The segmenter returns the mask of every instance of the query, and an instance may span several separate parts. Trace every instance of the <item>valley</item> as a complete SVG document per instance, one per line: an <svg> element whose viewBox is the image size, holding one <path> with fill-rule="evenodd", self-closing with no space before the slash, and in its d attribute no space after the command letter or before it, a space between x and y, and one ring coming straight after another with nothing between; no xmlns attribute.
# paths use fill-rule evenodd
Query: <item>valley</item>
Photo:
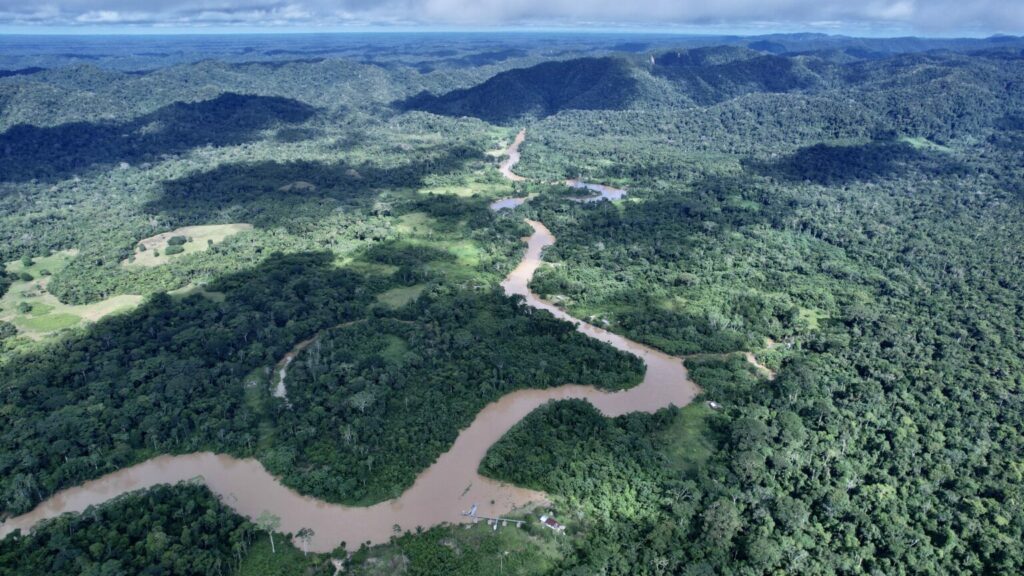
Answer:
<svg viewBox="0 0 1024 576"><path fill-rule="evenodd" d="M580 333L642 359L645 366L643 381L626 391L606 392L587 386L568 384L545 390L523 390L507 394L478 413L469 427L461 430L452 447L427 468L399 498L366 507L349 507L334 505L290 491L255 460L238 460L226 455L200 453L173 457L161 456L55 494L28 513L5 521L0 527L0 539L17 529L27 533L38 522L70 512L81 512L127 493L165 484L192 481L204 484L230 508L253 520L267 511L281 519L281 530L297 534L301 528L312 528L316 535L308 544L312 551L329 552L347 542L350 552L363 542L378 544L389 542L395 526L431 527L445 523L461 523L466 509L479 506L480 515L503 516L529 506L543 505L548 497L542 493L518 488L479 475L476 471L491 445L536 408L552 401L585 399L609 418L633 412L654 412L666 406L685 407L700 391L689 378L681 360L581 321L530 292L529 283L542 261L542 252L556 240L540 222L527 221L533 230L522 260L501 284L506 294L522 296L527 305L573 324ZM317 340L316 336L299 343L281 359L274 397L286 398L286 368L302 351ZM500 168L510 180L520 181L511 170L519 158L511 156ZM524 140L520 131L515 147Z"/></svg>
<svg viewBox="0 0 1024 576"><path fill-rule="evenodd" d="M893 38L808 34L729 36L615 32L211 34L205 36L0 37L0 436L0 576L50 574L468 575L1015 574L1024 567L1021 501L1024 253L1024 40L1018 37Z"/></svg>

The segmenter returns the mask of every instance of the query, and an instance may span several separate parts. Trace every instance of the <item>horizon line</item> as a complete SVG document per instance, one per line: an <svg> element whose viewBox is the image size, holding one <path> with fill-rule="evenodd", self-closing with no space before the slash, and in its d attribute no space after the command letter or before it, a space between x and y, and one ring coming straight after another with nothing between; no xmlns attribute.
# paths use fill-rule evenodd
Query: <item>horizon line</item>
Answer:
<svg viewBox="0 0 1024 576"><path fill-rule="evenodd" d="M865 31L840 31L828 32L817 29L782 28L773 30L710 29L705 31L684 27L658 28L559 26L425 26L421 27L401 26L335 27L329 29L316 29L295 27L183 27L133 26L89 27L67 26L58 27L44 26L6 25L0 24L0 42L6 37L94 37L117 36L299 36L365 34L443 34L447 33L484 34L490 33L513 34L545 33L550 34L668 36L711 37L744 37L808 35L835 38L864 39L898 39L905 38L947 40L983 40L998 37L1024 39L1024 35L999 32L973 32L963 31L947 34L916 33L909 31L879 31L878 35Z"/></svg>

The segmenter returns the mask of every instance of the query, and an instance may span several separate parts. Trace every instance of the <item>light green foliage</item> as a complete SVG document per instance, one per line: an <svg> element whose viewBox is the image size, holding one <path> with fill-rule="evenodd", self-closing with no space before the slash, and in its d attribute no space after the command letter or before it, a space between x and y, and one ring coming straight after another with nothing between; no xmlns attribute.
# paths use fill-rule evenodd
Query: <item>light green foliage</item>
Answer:
<svg viewBox="0 0 1024 576"><path fill-rule="evenodd" d="M525 516L530 526L524 528L502 527L495 531L483 521L474 525L460 525L439 527L414 535L407 532L391 544L357 551L347 565L345 572L361 576L386 576L401 574L491 575L519 575L524 576L549 573L563 554L565 543L549 531L539 526L536 514Z"/></svg>
<svg viewBox="0 0 1024 576"><path fill-rule="evenodd" d="M66 305L49 292L51 279L49 274L42 274L43 269L59 272L77 257L77 250L68 250L32 259L32 263L26 268L24 260L7 263L6 269L10 274L26 274L29 280L19 279L11 283L5 294L0 299L0 319L18 327L21 332L33 339L40 339L69 328L79 326L85 321L96 321L110 314L131 310L143 299L138 295L119 295L86 305Z"/></svg>
<svg viewBox="0 0 1024 576"><path fill-rule="evenodd" d="M419 297L427 287L425 284L417 284L412 286L395 288L382 293L378 297L378 301L389 307L394 309L399 308L405 305Z"/></svg>

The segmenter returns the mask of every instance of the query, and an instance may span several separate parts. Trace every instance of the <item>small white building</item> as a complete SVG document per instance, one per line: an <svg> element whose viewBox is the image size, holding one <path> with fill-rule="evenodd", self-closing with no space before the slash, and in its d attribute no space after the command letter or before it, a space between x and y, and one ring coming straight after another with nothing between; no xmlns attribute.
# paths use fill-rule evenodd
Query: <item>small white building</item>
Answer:
<svg viewBox="0 0 1024 576"><path fill-rule="evenodd" d="M547 515L541 515L540 518L540 522L546 527L553 530L557 533L563 533L565 529L565 526L556 521L554 518Z"/></svg>

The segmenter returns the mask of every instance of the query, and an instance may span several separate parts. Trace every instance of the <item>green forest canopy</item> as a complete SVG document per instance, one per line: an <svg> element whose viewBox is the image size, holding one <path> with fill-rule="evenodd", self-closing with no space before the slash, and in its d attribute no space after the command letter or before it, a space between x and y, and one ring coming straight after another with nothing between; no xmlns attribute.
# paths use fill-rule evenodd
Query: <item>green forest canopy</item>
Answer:
<svg viewBox="0 0 1024 576"><path fill-rule="evenodd" d="M442 526L354 555L349 569L368 574L385 555L412 573L486 573L499 542L523 553L517 570L565 574L950 573L1005 574L1024 570L1022 407L1024 110L1021 48L978 41L961 51L905 52L887 40L814 46L786 36L769 45L698 47L653 43L580 62L555 62L532 48L488 55L467 43L432 59L407 48L384 56L279 60L272 63L182 62L138 75L96 66L59 67L0 78L0 261L11 262L77 248L77 256L50 277L46 289L66 304L99 303L114 295L145 295L139 308L34 340L0 320L0 501L6 514L25 511L54 491L160 453L208 449L258 457L296 489L336 501L369 502L394 496L437 456L483 404L510 390L580 380L614 389L637 381L637 363L503 297L495 287L520 256L524 214L542 220L558 238L533 286L575 314L687 359L691 375L723 409L712 414L704 405L608 420L580 401L555 404L533 413L492 449L480 468L489 476L550 492L567 538L453 541ZM178 486L140 493L1 544L0 573L59 572L243 572L286 557L294 568L321 570L325 558L250 546L252 526L217 505L202 488ZM252 222L254 229L151 268L121 266L141 239L182 226ZM523 126L529 127L518 172L540 183L574 177L626 186L622 202L581 205L567 200L561 186L503 183L488 156ZM319 362L302 352L287 377L293 410L270 394L274 366L293 345L318 333ZM514 214L491 214L487 201L528 191L541 194ZM778 375L766 381L734 352L754 350ZM418 296L395 308L376 296L414 286ZM440 394L452 418L432 423L427 402ZM360 449L328 449L349 430ZM178 565L164 565L167 550L177 550ZM361 453L387 454L368 467Z"/></svg>

